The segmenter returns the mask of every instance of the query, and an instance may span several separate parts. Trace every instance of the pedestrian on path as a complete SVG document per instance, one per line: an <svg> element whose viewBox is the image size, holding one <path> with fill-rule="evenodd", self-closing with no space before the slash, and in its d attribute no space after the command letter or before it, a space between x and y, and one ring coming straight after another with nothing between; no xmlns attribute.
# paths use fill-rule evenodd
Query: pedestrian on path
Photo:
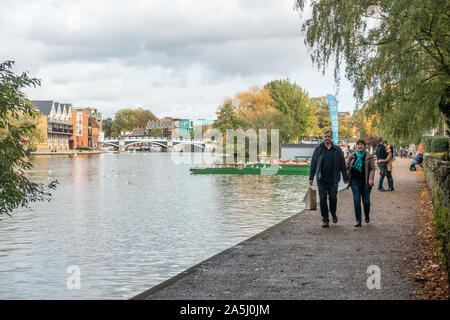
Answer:
<svg viewBox="0 0 450 320"><path fill-rule="evenodd" d="M362 217L361 208L361 198L362 200L366 224L370 222L370 195L373 184L374 186L375 160L372 154L366 151L366 144L364 140L358 140L356 144L357 151L349 156L347 164L347 169L350 181L350 185L352 190L356 223L355 227L361 227L361 215Z"/></svg>
<svg viewBox="0 0 450 320"><path fill-rule="evenodd" d="M423 153L416 152L416 157L411 163L409 171L416 171L416 165L422 165L423 159Z"/></svg>
<svg viewBox="0 0 450 320"><path fill-rule="evenodd" d="M384 178L386 174L386 164L382 161L378 161L380 160L384 160L387 158L387 154L386 150L387 142L381 138L380 137L380 141L377 147L376 151L377 165L380 171L380 177L377 190L382 191L387 191L383 188L383 184Z"/></svg>
<svg viewBox="0 0 450 320"><path fill-rule="evenodd" d="M326 130L323 135L323 142L315 148L311 162L309 180L310 185L313 185L314 176L316 176L317 183L319 194L321 214L323 223L322 227L329 227L329 212L332 215L333 223L337 223L338 219L336 214L337 206L337 200L338 184L341 178L341 173L345 183L348 183L348 179L344 156L340 147L332 143L332 130ZM328 208L327 197L329 201L329 206Z"/></svg>
<svg viewBox="0 0 450 320"><path fill-rule="evenodd" d="M385 164L386 165L385 170L386 168L386 174L388 182L388 190L386 191L394 191L393 183L392 172L393 164L392 166L393 160L393 155L392 148L391 146L387 146L386 151L388 155L386 159L382 160L378 160L378 162L381 162Z"/></svg>

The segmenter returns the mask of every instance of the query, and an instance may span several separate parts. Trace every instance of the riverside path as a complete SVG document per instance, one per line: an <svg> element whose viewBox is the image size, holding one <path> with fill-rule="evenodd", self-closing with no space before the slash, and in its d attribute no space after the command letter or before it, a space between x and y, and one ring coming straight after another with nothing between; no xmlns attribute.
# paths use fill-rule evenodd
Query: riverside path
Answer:
<svg viewBox="0 0 450 320"><path fill-rule="evenodd" d="M395 192L380 192L373 188L371 196L371 222L357 229L353 227L355 222L351 190L342 190L338 196L338 212L339 222L335 224L331 223L329 228L322 228L319 211L303 211L260 233L212 257L168 280L138 295L133 299L391 299L413 299L411 292L418 289L417 285L409 281L407 258L412 255L409 240L416 212L421 208L417 205L420 191L423 184L416 175L408 171L410 159L397 159L394 163L393 173ZM380 270L380 289L368 289L367 280L371 274L367 273L368 267L372 265L378 266ZM377 185L379 175L377 170L375 184Z"/></svg>

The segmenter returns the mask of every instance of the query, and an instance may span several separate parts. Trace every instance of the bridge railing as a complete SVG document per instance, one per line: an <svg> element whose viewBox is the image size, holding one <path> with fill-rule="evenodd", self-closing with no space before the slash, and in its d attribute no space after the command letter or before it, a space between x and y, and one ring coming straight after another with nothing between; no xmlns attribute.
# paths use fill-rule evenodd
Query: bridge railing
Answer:
<svg viewBox="0 0 450 320"><path fill-rule="evenodd" d="M211 141L211 139L199 140L192 139L188 138L184 138L180 137L176 138L161 137L143 136L122 136L120 137L105 137L104 140L107 141L115 141L120 139L129 140L154 140L175 141L179 141L198 142L202 142L202 143Z"/></svg>

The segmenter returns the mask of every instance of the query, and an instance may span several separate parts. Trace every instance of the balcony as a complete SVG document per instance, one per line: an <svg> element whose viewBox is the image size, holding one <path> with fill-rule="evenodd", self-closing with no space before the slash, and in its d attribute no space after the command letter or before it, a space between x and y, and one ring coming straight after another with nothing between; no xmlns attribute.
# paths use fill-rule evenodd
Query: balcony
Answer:
<svg viewBox="0 0 450 320"><path fill-rule="evenodd" d="M49 133L53 133L65 135L72 135L73 133L73 129L63 128L61 128L49 127L48 130Z"/></svg>

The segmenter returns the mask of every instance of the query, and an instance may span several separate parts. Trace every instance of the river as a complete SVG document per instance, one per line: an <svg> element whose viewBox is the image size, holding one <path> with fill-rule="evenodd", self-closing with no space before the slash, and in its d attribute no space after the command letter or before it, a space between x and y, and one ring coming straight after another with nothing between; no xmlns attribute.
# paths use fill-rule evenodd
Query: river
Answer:
<svg viewBox="0 0 450 320"><path fill-rule="evenodd" d="M301 211L304 207L302 200L308 185L307 176L200 175L189 174L189 164L175 164L171 159L171 154L154 152L68 156L36 156L34 169L29 173L32 179L41 183L56 179L60 181L49 202L33 203L30 209L14 210L12 217L2 216L0 223L0 299L128 299L221 251L234 245ZM80 288L73 288L73 275L79 275Z"/></svg>

